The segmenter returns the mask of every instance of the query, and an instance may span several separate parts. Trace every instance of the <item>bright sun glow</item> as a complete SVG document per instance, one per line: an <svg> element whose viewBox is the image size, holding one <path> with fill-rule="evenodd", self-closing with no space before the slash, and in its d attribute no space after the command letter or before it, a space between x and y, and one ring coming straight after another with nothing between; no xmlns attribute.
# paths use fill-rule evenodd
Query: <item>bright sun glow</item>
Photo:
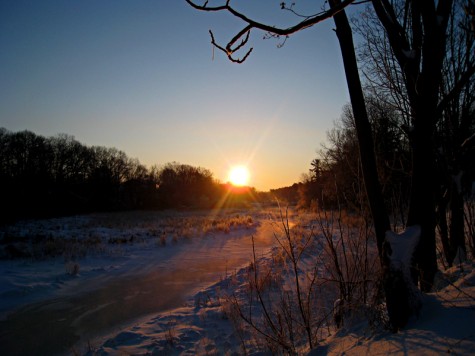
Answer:
<svg viewBox="0 0 475 356"><path fill-rule="evenodd" d="M232 168L231 167L228 178L231 183L232 184L236 186L243 186L247 184L248 184L250 175L248 168L244 166L236 166Z"/></svg>

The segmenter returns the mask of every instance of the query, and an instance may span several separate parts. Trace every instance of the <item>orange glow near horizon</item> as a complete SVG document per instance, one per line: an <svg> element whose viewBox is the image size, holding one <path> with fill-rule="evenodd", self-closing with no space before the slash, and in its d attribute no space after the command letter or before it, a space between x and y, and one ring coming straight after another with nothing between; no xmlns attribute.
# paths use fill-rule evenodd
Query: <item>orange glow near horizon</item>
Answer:
<svg viewBox="0 0 475 356"><path fill-rule="evenodd" d="M248 184L249 182L250 177L250 173L247 167L242 165L240 166L235 166L231 168L228 175L228 179L231 184L235 186L244 186Z"/></svg>

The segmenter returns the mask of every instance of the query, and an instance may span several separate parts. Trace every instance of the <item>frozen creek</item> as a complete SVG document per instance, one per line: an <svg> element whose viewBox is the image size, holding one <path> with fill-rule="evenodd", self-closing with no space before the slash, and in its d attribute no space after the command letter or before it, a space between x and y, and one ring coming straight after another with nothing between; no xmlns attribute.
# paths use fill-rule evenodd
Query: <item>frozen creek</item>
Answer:
<svg viewBox="0 0 475 356"><path fill-rule="evenodd" d="M66 276L62 263L47 261L33 262L3 261L1 267L0 311L2 316L0 323L0 342L3 353L8 355L55 354L70 353L73 346L86 343L91 339L116 331L140 318L180 307L185 300L201 289L223 278L249 262L252 254L251 234L255 237L256 251L259 255L265 254L273 244L273 228L270 223L263 222L251 228L240 228L227 233L214 233L164 246L145 244L134 244L117 256L86 258L80 262L81 270L78 276Z"/></svg>

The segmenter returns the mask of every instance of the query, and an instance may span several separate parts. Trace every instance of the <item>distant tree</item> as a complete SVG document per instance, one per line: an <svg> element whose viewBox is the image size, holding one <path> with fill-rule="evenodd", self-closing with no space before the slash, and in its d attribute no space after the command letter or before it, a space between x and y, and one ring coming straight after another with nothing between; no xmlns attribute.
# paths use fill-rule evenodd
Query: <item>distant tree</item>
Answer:
<svg viewBox="0 0 475 356"><path fill-rule="evenodd" d="M296 205L299 201L299 191L303 183L295 183L291 186L278 188L279 189L271 189L270 191L271 197L272 195L271 202L274 200L274 204L276 199L279 204L286 205Z"/></svg>
<svg viewBox="0 0 475 356"><path fill-rule="evenodd" d="M161 170L158 177L158 196L161 202L164 207L172 207L176 208L185 207L210 207L216 198L216 192L217 186L210 171L200 167L195 167L174 162L165 165Z"/></svg>
<svg viewBox="0 0 475 356"><path fill-rule="evenodd" d="M95 162L95 157L93 149L85 146L79 142L72 136L64 134L59 135L51 138L51 143L55 150L55 165L53 168L58 182L64 181L70 184L72 184L86 180L92 171L92 168Z"/></svg>
<svg viewBox="0 0 475 356"><path fill-rule="evenodd" d="M3 159L2 188L4 191L3 197L6 216L13 216L19 214L26 214L30 215L36 212L46 211L46 194L51 180L50 167L53 157L51 148L46 139L29 131L24 131L13 133L4 132L3 139Z"/></svg>
<svg viewBox="0 0 475 356"><path fill-rule="evenodd" d="M340 120L336 121L333 128L327 132L327 141L318 153L318 158L311 163L310 176L306 185L313 185L313 188L307 187L305 194L316 194L305 198L309 201L316 198L320 207L333 208L339 206L350 210L364 213L369 212L369 207L364 196L365 194L360 157L357 153L358 145L356 130L351 105L346 105L343 110ZM392 221L395 226L405 226L407 206L410 186L410 150L408 142L400 128L397 112L389 108L386 103L380 101L365 92L368 114L374 138L374 146L378 176L380 180L383 197ZM318 178L314 175L315 167L315 161L318 161L319 171Z"/></svg>
<svg viewBox="0 0 475 356"><path fill-rule="evenodd" d="M125 153L114 148L98 147L87 147L76 140L73 136L62 134L48 138L37 135L29 131L12 132L0 127L0 223L20 218L56 216L99 210L141 208L153 208L157 206L157 194L158 174L155 166L149 171L136 159L130 159Z"/></svg>
<svg viewBox="0 0 475 356"><path fill-rule="evenodd" d="M464 6L464 10L466 14L469 19L469 26L466 27L467 30L473 32L471 33L475 33L475 0L468 0L466 5Z"/></svg>

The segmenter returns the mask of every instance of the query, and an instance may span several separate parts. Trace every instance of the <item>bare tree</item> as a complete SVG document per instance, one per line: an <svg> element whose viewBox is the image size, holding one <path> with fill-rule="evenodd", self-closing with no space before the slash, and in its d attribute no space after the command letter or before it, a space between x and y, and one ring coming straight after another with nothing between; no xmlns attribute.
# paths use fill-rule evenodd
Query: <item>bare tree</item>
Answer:
<svg viewBox="0 0 475 356"><path fill-rule="evenodd" d="M436 171L431 181L435 183L437 222L442 240L447 262L450 266L457 251L465 251L463 219L463 196L469 188L460 183L470 181L470 165L466 157L473 146L468 140L473 133L473 113L474 93L473 69L475 61L474 34L471 30L470 3L465 0L454 0L451 8L446 31L446 45L444 49L437 108L437 117L433 117L434 127L434 139L437 149L435 153ZM359 19L355 21L357 30L363 40L359 48L359 52L367 90L379 100L386 103L398 113L400 127L405 128L406 134L412 138L411 128L417 120L432 121L416 116L416 112L413 108L416 102L420 100L416 95L423 95L418 87L417 92L409 92L406 78L417 75L420 81L423 77L421 73L408 74L408 69L398 63L398 58L390 45L383 24L370 7ZM395 6L397 16L403 25L403 29L416 40L420 35L411 34L415 28L411 24L413 20L410 16L412 10L399 1ZM417 51L410 52L407 46L408 53L420 58L420 63L424 63L423 54L416 56ZM413 66L422 68L422 64Z"/></svg>
<svg viewBox="0 0 475 356"><path fill-rule="evenodd" d="M363 93L359 77L351 30L344 9L355 0L330 1L330 7L316 14L304 17L304 19L295 25L287 28L280 28L255 21L235 9L229 0L223 5L214 7L208 6L208 0L202 5L198 5L190 0L186 0L193 8L204 11L227 11L244 21L247 25L231 39L225 47L216 43L214 35L210 30L212 44L225 53L231 61L238 63L244 62L252 51L251 47L242 58L236 58L235 54L247 44L251 30L256 29L265 31L272 36L289 36L295 33L313 26L323 21L333 17L337 26L336 32L340 42L350 96L355 118L365 180L365 184L374 220L379 250L381 254L386 231L390 228L389 221L378 180L372 140L371 128L365 106ZM282 2L280 7L293 12L293 9Z"/></svg>
<svg viewBox="0 0 475 356"><path fill-rule="evenodd" d="M365 186L374 223L379 254L382 258L385 234L390 228L389 218L386 209L377 173L373 139L358 71L351 29L344 8L354 1L347 1L331 0L329 8L315 15L307 17L296 25L285 29L281 29L254 21L238 12L231 6L228 0L224 6L208 7L206 2L202 6L194 4L191 0L186 0L190 5L197 9L205 11L228 11L248 24L224 47L217 44L212 32L210 31L212 44L227 54L228 58L234 62L241 63L251 54L252 48L248 50L241 60L234 57L235 52L240 50L248 41L251 29L259 29L278 36L287 36L315 25L324 20L333 17L336 25L336 31L340 44L351 102L353 110L359 146ZM291 8L287 8L285 3L281 3L281 7L293 11ZM388 259L381 258L382 263Z"/></svg>
<svg viewBox="0 0 475 356"><path fill-rule="evenodd" d="M435 210L435 188L434 177L438 174L434 163L436 159L434 137L436 126L447 103L441 95L442 72L446 49L447 26L453 13L454 0L429 1L423 2L412 0L401 1L371 0L371 4L377 20L384 30L386 42L397 64L402 80L399 88L407 97L408 114L411 122L412 174L412 187L410 196L407 224L421 226L421 234L415 258L418 272L414 274L415 282L420 276L420 286L423 291L430 291L437 268L435 238L436 215ZM287 28L280 28L259 22L240 12L227 0L222 6L209 6L207 1L199 5L190 0L185 0L195 9L212 12L227 11L244 22L245 26L224 47L217 43L213 34L210 30L211 43L226 54L231 61L241 63L246 60L253 49L248 49L241 58L237 58L236 54L247 45L250 33L254 29L264 31L273 36L289 36L333 17L336 27L336 32L340 45L354 117L358 140L365 187L374 222L380 256L383 257L383 248L386 233L390 226L377 173L372 134L358 71L351 28L344 9L349 5L358 3L353 0L328 0L328 7L313 15L305 17L295 25ZM449 90L444 97L453 97L466 87L475 74L475 67L470 64ZM281 8L295 13L293 2L291 6L282 1ZM465 7L468 17L472 10L470 4ZM382 258L382 264L389 263L386 258Z"/></svg>

